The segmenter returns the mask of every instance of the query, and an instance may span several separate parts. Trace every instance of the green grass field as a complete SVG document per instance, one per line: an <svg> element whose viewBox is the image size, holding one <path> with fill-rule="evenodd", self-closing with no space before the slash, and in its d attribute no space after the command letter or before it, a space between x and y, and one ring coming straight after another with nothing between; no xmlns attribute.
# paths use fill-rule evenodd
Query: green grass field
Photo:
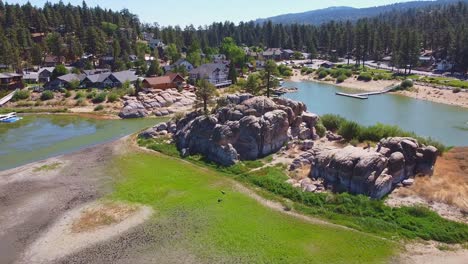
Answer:
<svg viewBox="0 0 468 264"><path fill-rule="evenodd" d="M172 251L184 258L188 255L195 259L194 263L380 263L387 262L399 247L396 243L358 232L327 226L309 223L265 207L246 194L236 191L233 181L217 172L176 159L158 154L142 153L133 153L115 159L113 170L117 173L118 182L110 199L139 203L152 206L156 212L151 222L152 229L150 233L154 238L149 250L154 252L163 250L168 255Z"/></svg>

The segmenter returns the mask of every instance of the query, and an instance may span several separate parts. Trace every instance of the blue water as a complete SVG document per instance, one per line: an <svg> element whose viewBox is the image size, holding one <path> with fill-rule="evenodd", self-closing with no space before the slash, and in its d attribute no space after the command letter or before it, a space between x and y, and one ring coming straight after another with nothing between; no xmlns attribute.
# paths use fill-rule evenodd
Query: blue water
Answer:
<svg viewBox="0 0 468 264"><path fill-rule="evenodd" d="M296 93L285 94L285 97L304 102L307 106L309 111L321 115L330 113L339 115L364 125L373 125L379 122L384 124L397 125L405 130L414 132L419 135L433 138L447 145L454 146L468 146L468 109L420 100L400 95L388 94L372 96L367 100L361 100L335 95L336 92L343 92L358 93L357 91L343 88L332 85L313 82L288 82L283 85L286 87L296 87L300 90Z"/></svg>

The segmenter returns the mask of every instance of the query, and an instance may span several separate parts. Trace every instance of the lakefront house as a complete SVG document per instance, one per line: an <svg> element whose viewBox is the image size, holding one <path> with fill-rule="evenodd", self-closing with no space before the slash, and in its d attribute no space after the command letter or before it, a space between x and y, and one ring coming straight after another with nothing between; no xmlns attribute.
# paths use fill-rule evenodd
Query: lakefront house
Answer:
<svg viewBox="0 0 468 264"><path fill-rule="evenodd" d="M210 63L208 64L204 64L197 68L190 71L189 75L190 81L194 83L199 80L204 79L208 80L212 84L218 88L226 87L232 84L232 81L228 79L229 68L226 64L222 63Z"/></svg>

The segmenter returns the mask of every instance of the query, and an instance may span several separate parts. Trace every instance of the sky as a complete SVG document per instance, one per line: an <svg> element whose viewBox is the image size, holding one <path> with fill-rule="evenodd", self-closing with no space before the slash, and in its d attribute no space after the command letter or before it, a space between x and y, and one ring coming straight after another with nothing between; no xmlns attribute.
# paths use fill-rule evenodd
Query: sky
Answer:
<svg viewBox="0 0 468 264"><path fill-rule="evenodd" d="M192 24L196 26L210 24L213 22L218 22L231 21L237 23L241 21L249 21L258 18L264 18L282 14L303 12L307 11L335 6L348 6L360 8L390 4L400 2L406 2L409 0L98 0L86 0L87 6L94 6L98 5L103 8L118 10L126 8L139 17L142 22L149 23L156 22L163 26L172 25L177 25L184 26ZM23 4L29 2L26 0L2 0L11 4L16 3ZM29 0L34 5L41 6L48 0ZM69 2L76 5L81 5L82 0L62 0L66 4ZM58 0L49 0L49 2L58 2Z"/></svg>

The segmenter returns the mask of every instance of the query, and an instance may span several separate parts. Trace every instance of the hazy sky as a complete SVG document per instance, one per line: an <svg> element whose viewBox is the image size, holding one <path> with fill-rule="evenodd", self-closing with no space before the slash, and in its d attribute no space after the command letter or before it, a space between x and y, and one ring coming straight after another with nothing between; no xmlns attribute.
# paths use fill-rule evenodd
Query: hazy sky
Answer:
<svg viewBox="0 0 468 264"><path fill-rule="evenodd" d="M127 7L131 12L137 14L142 22L157 22L162 25L174 25L178 24L182 26L191 24L198 25L202 25L209 24L215 21L224 21L228 20L233 22L246 21L283 14L301 12L335 6L369 7L407 1L409 0L152 0L87 0L88 7L98 5L104 8L109 8L115 10L120 10ZM34 5L42 6L47 0L29 0ZM4 2L13 3L26 3L28 0L3 0ZM83 0L63 0L64 3L81 4ZM49 0L49 2L58 2L58 0Z"/></svg>

